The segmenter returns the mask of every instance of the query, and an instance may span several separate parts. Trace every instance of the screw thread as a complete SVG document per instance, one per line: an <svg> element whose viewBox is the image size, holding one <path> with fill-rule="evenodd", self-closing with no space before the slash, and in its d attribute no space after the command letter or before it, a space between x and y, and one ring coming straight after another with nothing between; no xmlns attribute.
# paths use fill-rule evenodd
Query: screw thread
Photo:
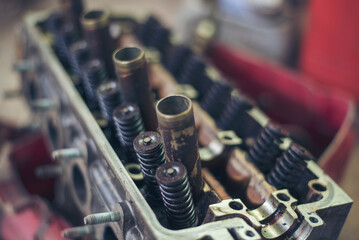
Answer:
<svg viewBox="0 0 359 240"><path fill-rule="evenodd" d="M87 235L92 235L94 232L94 228L91 226L82 226L80 227L68 228L62 231L61 234L63 238L72 239L72 238L76 238Z"/></svg>
<svg viewBox="0 0 359 240"><path fill-rule="evenodd" d="M118 211L114 211L112 212L108 212L92 214L89 215L84 218L84 224L88 225L99 224L103 223L120 221L122 218L122 212Z"/></svg>

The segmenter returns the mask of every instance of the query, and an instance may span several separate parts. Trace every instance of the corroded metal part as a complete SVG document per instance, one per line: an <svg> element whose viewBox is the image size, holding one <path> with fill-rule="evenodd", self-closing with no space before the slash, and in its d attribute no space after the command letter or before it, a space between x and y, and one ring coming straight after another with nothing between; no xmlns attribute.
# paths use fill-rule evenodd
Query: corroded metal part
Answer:
<svg viewBox="0 0 359 240"><path fill-rule="evenodd" d="M191 187L195 200L198 200L203 187L203 183L200 158L199 156L197 132L195 126L192 102L189 98L181 95L173 95L162 99L158 102L156 107L159 129L163 139L165 152L167 161L177 161L183 163L187 170Z"/></svg>
<svg viewBox="0 0 359 240"><path fill-rule="evenodd" d="M114 70L114 66L112 60L112 53L114 49L113 42L110 35L109 28L109 13L107 10L99 9L93 9L95 10L85 11L81 18L81 23L84 30L84 35L86 40L89 44L90 49L94 58L100 59L104 61L108 74L111 78L115 77Z"/></svg>
<svg viewBox="0 0 359 240"><path fill-rule="evenodd" d="M151 131L155 131L157 128L157 122L152 95L148 78L147 74L147 69L144 51L142 49L135 47L128 47L117 50L113 55L113 61L115 65L117 75L121 83L123 97L126 102L133 103L137 104L139 107L145 124L146 130Z"/></svg>

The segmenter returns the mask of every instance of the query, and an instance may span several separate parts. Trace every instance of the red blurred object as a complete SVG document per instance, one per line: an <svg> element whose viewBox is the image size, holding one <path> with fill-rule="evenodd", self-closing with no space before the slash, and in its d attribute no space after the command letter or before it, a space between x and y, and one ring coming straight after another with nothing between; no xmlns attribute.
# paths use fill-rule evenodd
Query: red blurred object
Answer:
<svg viewBox="0 0 359 240"><path fill-rule="evenodd" d="M13 214L5 214L2 219L0 227L1 231L2 240L56 240L65 239L61 237L61 231L70 226L62 218L51 213L44 205L39 199L35 198L35 202ZM40 203L40 205L36 204Z"/></svg>
<svg viewBox="0 0 359 240"><path fill-rule="evenodd" d="M305 128L310 136L311 142L311 150L316 156L320 156L318 161L326 173L330 175L334 180L339 181L343 174L349 158L350 151L354 144L355 136L353 127L355 112L355 108L352 101L347 97L334 92L316 88L306 79L289 71L282 67L247 54L234 51L219 43L214 43L209 50L209 56L214 64L236 85L245 93L249 95L258 102L265 100L265 112L272 118L284 124L295 124Z"/></svg>
<svg viewBox="0 0 359 240"><path fill-rule="evenodd" d="M35 177L34 173L36 168L39 166L48 164L52 162L50 153L47 147L45 138L43 136L39 131L34 133L29 133L22 136L13 141L13 145L11 155L10 153L10 158L19 175L20 178L25 187L30 194L39 195L48 199L52 199L53 197L55 179L40 179Z"/></svg>
<svg viewBox="0 0 359 240"><path fill-rule="evenodd" d="M302 47L300 59L300 66L301 70L316 81L326 86L329 86L335 89L340 89L352 94L355 99L359 101L359 29L357 25L359 21L359 1L355 0L349 0L345 1L339 0L329 0L325 1L319 0L309 1L309 19L302 43Z"/></svg>
<svg viewBox="0 0 359 240"><path fill-rule="evenodd" d="M37 194L46 197L52 197L54 189L54 180L40 180L35 178L34 174L34 170L37 166L48 163L51 159L48 152L43 136L39 133L34 132L28 129L17 129L0 122L0 144L3 152L6 147L3 143L7 142L9 151L8 154L9 164L2 163L0 187L1 212L0 225L0 239L5 240L58 240L63 239L60 234L62 230L70 226L62 217L54 214L43 199L30 194ZM1 161L7 161L3 157Z"/></svg>

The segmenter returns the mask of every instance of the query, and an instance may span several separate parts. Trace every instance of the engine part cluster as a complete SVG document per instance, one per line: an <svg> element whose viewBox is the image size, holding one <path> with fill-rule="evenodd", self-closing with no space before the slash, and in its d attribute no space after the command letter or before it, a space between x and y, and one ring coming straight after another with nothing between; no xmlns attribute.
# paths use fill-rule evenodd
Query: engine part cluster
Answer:
<svg viewBox="0 0 359 240"><path fill-rule="evenodd" d="M94 134L87 136L85 146L81 145L83 138L74 137L73 141L80 150L71 153L71 148L58 150L61 154L56 154L58 163L50 167L44 166L36 170L38 177L70 178L72 182L63 185L71 185L71 194L76 196L75 206L82 206L81 214L86 215L85 224L94 226L70 228L63 233L68 237L96 234L97 224L103 224L103 236L114 236L121 231L126 239L142 239L145 232L138 229L148 227L144 217L154 220L153 215L164 227L175 230L191 228L211 222L236 218L235 224L229 221L220 235L237 239L255 239L261 237L271 237L271 233L265 233L266 227L277 234L276 238L296 236L308 230L310 216L300 208L294 208L294 195L301 204L320 200L325 197L326 185L320 185L323 180L312 165L314 158L304 148L290 140L287 132L279 125L261 114L255 104L236 89L224 77L214 78L207 73L211 67L205 58L186 45L172 45L170 38L170 31L152 16L142 23L131 21L133 34L141 46L124 46L111 36L109 29L114 20L107 11L100 9L86 11L80 15L79 1L71 1L71 14L51 14L40 26L43 32L52 36L52 49L103 132L109 143L102 141L94 152L91 140ZM152 66L157 64L161 66L161 70L171 77L176 87L162 87L175 90L177 86L190 85L197 93L194 98L176 92L166 97L153 79L161 77ZM147 63L145 46L156 49L161 55L161 63ZM50 118L46 123L47 133L54 139L61 138L54 131L56 122ZM131 197L138 192L146 200L154 214L148 214L146 205L142 200L134 201ZM85 132L80 124L73 132L80 133ZM114 227L110 222L121 222L120 230ZM244 200L228 200L232 196L239 197ZM220 228L206 228L208 232L216 231ZM138 214L139 202L144 211ZM108 160L113 150L115 158ZM320 224L320 218L316 216L317 222L312 224ZM199 239L213 239L205 235ZM89 189L91 181L91 194L84 189ZM86 201L92 196L96 201ZM128 184L128 176L134 181ZM131 184L138 188L132 189Z"/></svg>

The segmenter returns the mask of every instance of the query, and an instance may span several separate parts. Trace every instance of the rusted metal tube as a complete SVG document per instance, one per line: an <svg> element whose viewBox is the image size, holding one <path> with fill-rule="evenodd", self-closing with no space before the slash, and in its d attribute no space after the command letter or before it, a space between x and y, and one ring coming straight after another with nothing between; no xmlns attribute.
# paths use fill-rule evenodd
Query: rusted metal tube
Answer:
<svg viewBox="0 0 359 240"><path fill-rule="evenodd" d="M65 22L71 23L74 24L74 25L76 29L77 30L81 32L81 26L80 19L84 9L83 2L82 0L60 0L60 5L62 9L62 13L64 17Z"/></svg>
<svg viewBox="0 0 359 240"><path fill-rule="evenodd" d="M115 75L114 68L112 58L112 54L114 49L113 42L111 39L109 29L109 14L107 11L100 9L86 11L82 16L81 21L83 27L85 40L87 41L92 54L94 58L100 59L104 61L109 77L114 79Z"/></svg>
<svg viewBox="0 0 359 240"><path fill-rule="evenodd" d="M116 72L119 78L121 84L124 101L137 104L139 106L142 118L143 118L144 124L147 131L156 131L157 127L157 122L155 110L151 91L149 83L146 62L144 52L142 49L135 47L126 47L116 51L113 55L113 60L115 64Z"/></svg>
<svg viewBox="0 0 359 240"><path fill-rule="evenodd" d="M159 130L163 139L165 152L167 161L177 161L183 163L187 170L190 184L193 194L195 200L198 200L203 188L203 180L202 176L201 165L198 148L198 138L194 119L192 101L188 98L181 95L171 95L160 100L157 104L156 109L158 120Z"/></svg>

